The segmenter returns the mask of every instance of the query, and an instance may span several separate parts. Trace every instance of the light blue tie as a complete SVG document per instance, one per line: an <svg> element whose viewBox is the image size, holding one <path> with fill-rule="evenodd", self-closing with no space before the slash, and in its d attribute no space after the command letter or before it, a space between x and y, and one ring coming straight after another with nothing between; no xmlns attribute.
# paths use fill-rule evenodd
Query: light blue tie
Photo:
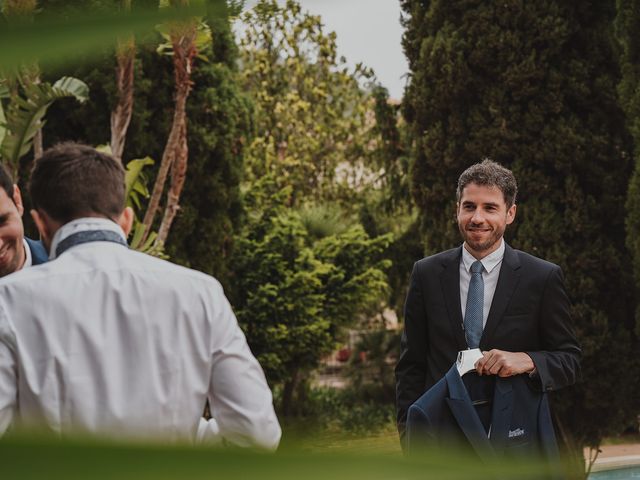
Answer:
<svg viewBox="0 0 640 480"><path fill-rule="evenodd" d="M468 346L470 349L479 347L480 339L482 335L483 327L484 284L482 275L483 267L482 263L477 259L471 266L471 277L469 286L464 321L465 332Z"/></svg>

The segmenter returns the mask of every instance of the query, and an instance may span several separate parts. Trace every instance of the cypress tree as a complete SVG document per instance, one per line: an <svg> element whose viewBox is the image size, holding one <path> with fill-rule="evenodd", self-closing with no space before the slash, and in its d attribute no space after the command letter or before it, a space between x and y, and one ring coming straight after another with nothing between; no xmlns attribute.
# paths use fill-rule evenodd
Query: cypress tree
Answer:
<svg viewBox="0 0 640 480"><path fill-rule="evenodd" d="M640 0L617 0L618 11L616 21L616 30L621 46L621 61L622 79L618 87L620 103L626 114L628 128L633 138L634 148L634 169L630 180L626 204L627 215L626 219L627 235L627 246L631 254L634 272L636 288L636 296L640 288L640 91L638 87L640 83ZM640 306L636 305L635 320L635 335L636 351L640 351ZM639 382L634 382L635 386L632 403L640 406L640 386Z"/></svg>
<svg viewBox="0 0 640 480"><path fill-rule="evenodd" d="M583 382L557 395L555 409L560 435L576 449L583 445L597 446L604 435L618 431L634 413L630 388L636 373L631 373L633 311L632 274L625 247L625 196L632 165L630 161L631 144L615 94L620 75L612 29L616 5L611 1L556 1L403 0L406 32L402 40L412 73L402 108L413 133L412 193L421 212L423 239L427 254L450 248L461 243L454 219L456 178L467 167L487 156L513 170L520 186L516 224L507 234L509 244L560 265L565 272L567 289L573 302L572 315L583 349ZM610 395L612 384L619 390Z"/></svg>
<svg viewBox="0 0 640 480"><path fill-rule="evenodd" d="M636 282L640 287L640 150L638 146L640 142L640 91L637 87L640 83L640 1L634 0L618 0L618 15L616 21L616 29L621 45L621 61L622 79L618 87L620 98L620 103L627 117L627 126L633 138L635 150L634 161L634 170L630 180L627 201L627 245L632 255ZM636 320L640 316L636 310Z"/></svg>

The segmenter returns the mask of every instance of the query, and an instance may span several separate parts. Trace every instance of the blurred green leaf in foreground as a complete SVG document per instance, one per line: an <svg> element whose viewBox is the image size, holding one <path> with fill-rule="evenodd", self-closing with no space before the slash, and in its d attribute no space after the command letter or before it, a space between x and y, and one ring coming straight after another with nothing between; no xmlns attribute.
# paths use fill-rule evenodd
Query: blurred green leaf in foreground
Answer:
<svg viewBox="0 0 640 480"><path fill-rule="evenodd" d="M479 467L478 463L454 452L450 455L427 456L417 459L392 458L377 455L313 453L302 452L292 447L274 454L267 454L229 449L215 450L199 447L104 443L93 440L70 440L58 441L44 437L14 436L0 440L0 462L3 479L60 479L69 480L90 478L95 479L144 480L225 478L258 478L262 480L313 479L351 480L404 479L472 479L517 478L521 480L542 478L542 472L536 465L505 462Z"/></svg>
<svg viewBox="0 0 640 480"><path fill-rule="evenodd" d="M3 69L12 68L22 64L37 60L47 64L71 63L82 56L105 47L116 44L116 38L152 32L156 25L195 16L214 15L224 15L225 10L218 5L225 0L211 0L207 1L191 1L189 6L174 9L166 8L137 8L130 12L111 12L84 10L72 15L57 16L44 14L36 16L35 21L0 25L0 65Z"/></svg>

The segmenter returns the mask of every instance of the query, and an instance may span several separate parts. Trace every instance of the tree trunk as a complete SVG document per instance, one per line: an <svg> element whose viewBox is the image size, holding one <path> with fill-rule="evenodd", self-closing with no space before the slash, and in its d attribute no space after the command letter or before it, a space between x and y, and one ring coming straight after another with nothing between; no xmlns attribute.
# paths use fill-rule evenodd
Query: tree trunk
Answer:
<svg viewBox="0 0 640 480"><path fill-rule="evenodd" d="M171 34L176 85L175 107L171 130L164 150L160 166L147 211L143 220L144 229L143 241L147 239L152 227L153 222L156 215L169 171L176 158L178 152L183 152L185 159L185 165L179 169L186 171L187 146L186 141L186 103L191 87L191 66L193 57L195 53L195 43L196 27L193 23L185 28L185 24L181 24L183 28L176 28L175 32ZM184 127L184 142L181 141L181 132ZM175 205L177 205L179 197L175 199Z"/></svg>
<svg viewBox="0 0 640 480"><path fill-rule="evenodd" d="M117 52L116 81L118 96L117 104L111 113L110 125L111 127L111 139L110 143L112 155L121 163L126 137L132 114L134 97L134 75L135 45L133 37L131 38L123 42L119 43Z"/></svg>
<svg viewBox="0 0 640 480"><path fill-rule="evenodd" d="M298 382L298 369L296 368L292 373L291 378L284 383L282 397L281 409L283 417L290 417L292 413L293 399L294 393L296 389Z"/></svg>
<svg viewBox="0 0 640 480"><path fill-rule="evenodd" d="M164 244L175 216L180 208L178 202L185 182L188 159L188 153L186 116L180 131L179 145L171 169L171 185L167 197L167 203L164 214L155 244Z"/></svg>

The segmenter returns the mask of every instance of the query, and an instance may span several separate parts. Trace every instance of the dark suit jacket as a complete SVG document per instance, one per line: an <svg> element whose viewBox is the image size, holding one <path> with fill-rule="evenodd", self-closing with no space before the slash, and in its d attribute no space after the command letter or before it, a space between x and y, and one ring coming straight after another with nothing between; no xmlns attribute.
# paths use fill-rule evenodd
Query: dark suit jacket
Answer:
<svg viewBox="0 0 640 480"><path fill-rule="evenodd" d="M542 391L552 391L574 383L579 375L580 349L571 325L569 300L564 287L562 272L558 266L505 245L505 251L495 292L480 344L480 350L499 349L512 352L527 352L531 357L537 370L538 388ZM445 375L456 359L457 352L467 348L464 332L459 287L459 272L462 246L420 260L414 265L405 306L401 354L396 369L397 403L397 420L403 446L407 411L410 405Z"/></svg>
<svg viewBox="0 0 640 480"><path fill-rule="evenodd" d="M467 389L454 364L446 375L417 400L409 409L407 419L407 447L410 454L423 454L426 448L448 448L452 445L471 448L482 460L493 461L503 458L540 458L546 461L550 476L558 476L559 456L546 394L532 389L527 374L504 378L495 378L491 420L491 427L489 439L476 412Z"/></svg>
<svg viewBox="0 0 640 480"><path fill-rule="evenodd" d="M36 265L44 263L48 261L49 256L46 250L43 245L40 241L36 241L25 237L25 241L26 241L30 249L32 260L32 265Z"/></svg>

